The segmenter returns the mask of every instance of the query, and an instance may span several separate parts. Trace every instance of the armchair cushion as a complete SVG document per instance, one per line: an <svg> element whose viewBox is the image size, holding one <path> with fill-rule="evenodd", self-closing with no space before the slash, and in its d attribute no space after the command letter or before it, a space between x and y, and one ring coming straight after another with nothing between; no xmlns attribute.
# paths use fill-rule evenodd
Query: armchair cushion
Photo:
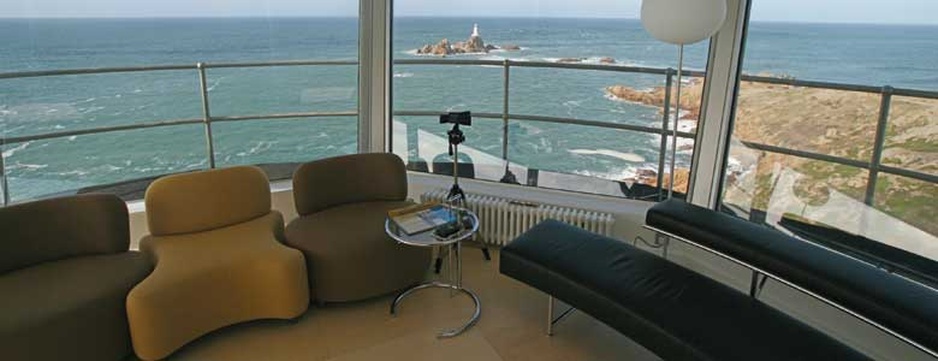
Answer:
<svg viewBox="0 0 938 361"><path fill-rule="evenodd" d="M124 303L129 290L152 270L151 263L139 252L123 253L80 257L41 264L0 275L0 346L5 360L122 360L132 351Z"/></svg>
<svg viewBox="0 0 938 361"><path fill-rule="evenodd" d="M129 246L129 236L128 213L125 203L115 196L104 194L88 194L75 196L47 199L0 208L0 228L3 232L0 242L0 274L40 263L78 256L126 252Z"/></svg>
<svg viewBox="0 0 938 361"><path fill-rule="evenodd" d="M293 188L297 212L301 217L330 207L359 202L376 201L403 201L407 195L407 182L405 165L399 157L392 153L370 153L343 156L319 160L303 164L296 170L293 180Z"/></svg>
<svg viewBox="0 0 938 361"><path fill-rule="evenodd" d="M147 190L145 200L149 230L152 235L160 236L207 231L251 220L268 214L271 209L271 202L268 178L260 168L252 166L236 167L173 175L161 178L152 183Z"/></svg>
<svg viewBox="0 0 938 361"><path fill-rule="evenodd" d="M385 232L384 223L388 210L404 207L413 204L405 201L378 201L357 203L333 207L292 221L286 229L287 244L302 251L306 257L310 283L315 299L325 302L340 302L364 299L392 292L414 284L423 279L430 262L430 249L403 245L391 239Z"/></svg>

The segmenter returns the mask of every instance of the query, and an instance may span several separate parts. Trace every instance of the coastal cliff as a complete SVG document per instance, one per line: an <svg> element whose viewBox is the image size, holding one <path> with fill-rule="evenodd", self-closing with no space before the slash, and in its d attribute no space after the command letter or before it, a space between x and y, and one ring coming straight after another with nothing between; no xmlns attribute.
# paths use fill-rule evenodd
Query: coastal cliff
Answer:
<svg viewBox="0 0 938 361"><path fill-rule="evenodd" d="M865 169L748 149L737 141L750 142L836 156L868 162L872 157L881 97L877 94L748 82L743 81L738 99L730 166L725 200L737 204L750 204L754 208L765 209L774 190L773 175L779 168L790 168L802 175L793 190L805 203L815 205L825 203L833 189L859 201L863 201L869 173ZM882 159L884 165L934 174L938 172L938 100L893 96L890 110ZM874 206L932 234L938 234L938 225L932 219L938 212L938 204L930 200L938 199L938 186L908 178L880 173ZM664 87L641 90L622 85L606 87L607 94L616 99L662 108L664 101ZM681 118L688 120L699 119L700 101L703 85L701 79L693 79L682 87ZM678 170L675 189L682 189L681 174L684 170Z"/></svg>

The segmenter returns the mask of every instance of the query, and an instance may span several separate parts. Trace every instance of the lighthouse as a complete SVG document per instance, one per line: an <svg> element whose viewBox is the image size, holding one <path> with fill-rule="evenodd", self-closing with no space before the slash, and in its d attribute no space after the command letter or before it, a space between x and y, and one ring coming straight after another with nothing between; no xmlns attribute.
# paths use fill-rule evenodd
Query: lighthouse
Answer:
<svg viewBox="0 0 938 361"><path fill-rule="evenodd" d="M471 36L472 37L476 37L480 36L477 22L475 25L474 23L473 30Z"/></svg>

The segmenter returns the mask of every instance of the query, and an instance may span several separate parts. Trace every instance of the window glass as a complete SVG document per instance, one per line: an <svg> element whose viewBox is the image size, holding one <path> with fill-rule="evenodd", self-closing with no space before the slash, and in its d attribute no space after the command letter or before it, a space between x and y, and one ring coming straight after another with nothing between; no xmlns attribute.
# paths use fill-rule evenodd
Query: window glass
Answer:
<svg viewBox="0 0 938 361"><path fill-rule="evenodd" d="M122 2L92 0L76 2L45 0L22 0L0 3L0 73L0 133L5 187L0 187L9 203L57 194L104 190L132 198L140 197L150 179L164 174L209 168L213 160L217 167L241 164L263 164L272 179L290 177L293 163L357 151L358 55L358 1L324 1L253 0L233 2L162 0ZM206 115L202 104L206 101L212 132L203 124ZM320 65L326 60L337 65Z"/></svg>
<svg viewBox="0 0 938 361"><path fill-rule="evenodd" d="M938 19L922 15L938 11L938 4L915 1L864 2L845 7L830 3L754 0L748 29L742 66L743 78L738 90L733 133L726 170L722 209L791 233L807 226L835 231L805 232L803 236L861 251L873 242L884 243L922 257L938 260L938 210L933 200L938 199L938 75ZM908 258L884 260L904 264Z"/></svg>
<svg viewBox="0 0 938 361"><path fill-rule="evenodd" d="M666 173L670 152L662 147L661 137L667 68L677 68L679 47L655 40L644 30L639 19L641 1L595 1L577 2L546 0L484 1L480 2L399 0L394 2L393 45L393 151L407 160L411 170L451 174L447 132L451 126L439 123L438 114L450 111L473 111L474 125L462 128L467 138L460 148L461 158L473 164L462 166L464 176L493 181L512 181L526 185L649 200L658 199L658 179L668 180L660 168L663 153ZM706 41L686 47L684 69L693 73L685 74L677 157L676 188L685 193L700 102L708 45ZM678 83L672 72L672 84Z"/></svg>

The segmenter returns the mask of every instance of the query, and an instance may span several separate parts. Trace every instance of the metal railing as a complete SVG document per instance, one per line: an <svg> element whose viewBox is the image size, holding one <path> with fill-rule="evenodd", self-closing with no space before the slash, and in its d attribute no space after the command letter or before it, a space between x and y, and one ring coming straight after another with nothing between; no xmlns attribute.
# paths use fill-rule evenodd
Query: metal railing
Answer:
<svg viewBox="0 0 938 361"><path fill-rule="evenodd" d="M410 59L394 61L397 65L470 65L503 67L504 106L501 114L481 113L473 114L478 117L503 120L503 133L502 154L503 160L508 161L508 124L509 120L560 123L632 131L662 135L659 153L659 163L657 175L657 188L660 196L663 180L669 131L670 107L664 107L661 129L656 128L600 121L532 115L512 114L509 108L510 71L511 67L568 69L615 72L640 74L663 75L665 84L663 104L670 104L675 69L598 64L536 62L504 60L489 60ZM741 80L751 82L857 92L881 94L881 99L872 154L868 162L859 160L747 141L741 141L746 146L756 150L845 165L868 170L869 174L864 199L865 204L872 205L875 199L876 186L880 173L892 174L931 183L938 183L938 176L913 170L882 165L882 155L886 139L886 132L891 102L894 95L938 100L938 92L899 88L888 86L879 87L851 84L802 80L762 76L743 75ZM395 111L393 115L408 116L437 116L439 111ZM683 71L691 77L704 77L706 73L698 71ZM695 133L678 132L678 137L695 138Z"/></svg>
<svg viewBox="0 0 938 361"><path fill-rule="evenodd" d="M200 62L192 65L166 65L131 67L109 67L0 73L0 80L77 75L93 75L115 73L127 73L195 70L198 76L202 114L202 118L192 119L176 119L149 121L133 124L98 127L20 136L6 137L0 136L0 147L9 144L93 134L193 124L204 124L206 155L210 169L216 167L212 127L213 122L227 122L306 118L359 116L357 111L335 112L307 112L222 116L212 116L210 110L210 98L207 83L207 69L218 68L279 67L296 66L358 66L358 61L273 61L268 62L217 63L213 64ZM11 202L4 157L0 154L0 190L3 194L2 201L3 207Z"/></svg>
<svg viewBox="0 0 938 361"><path fill-rule="evenodd" d="M327 117L358 116L358 111L338 112L312 112L225 116L211 116L206 69L291 66L358 66L357 61L280 61L276 62L257 62L154 66L95 68L0 73L0 80L4 79L114 73L195 70L198 76L203 115L201 119L178 119L153 121L128 125L119 125L6 138L0 137L0 145L81 135L189 124L203 124L206 143L206 158L210 167L216 166L212 126L214 122ZM501 158L508 163L509 121L541 122L596 127L661 135L657 179L657 186L659 197L662 192L670 118L669 107L665 107L660 128L605 121L510 113L511 68L543 68L600 71L664 76L664 104L670 103L675 69L599 64L537 62L503 60L443 59L408 59L394 61L398 65L461 65L502 67L503 105L501 113L474 113L475 117L503 120ZM881 87L758 76L743 75L742 80L752 82L881 94L880 108L872 154L869 160L865 161L746 141L742 144L757 150L851 166L868 170L869 174L865 196L866 205L873 205L878 177L882 173L896 175L931 183L938 183L938 176L913 170L883 165L882 159L891 102L893 95L932 99L938 99L938 92L888 87ZM403 110L394 112L394 116L439 116L440 110ZM10 202L3 157L0 157L0 175L4 206ZM685 71L690 77L703 77L705 73L697 71ZM695 138L696 134L688 132L678 132L678 137Z"/></svg>

